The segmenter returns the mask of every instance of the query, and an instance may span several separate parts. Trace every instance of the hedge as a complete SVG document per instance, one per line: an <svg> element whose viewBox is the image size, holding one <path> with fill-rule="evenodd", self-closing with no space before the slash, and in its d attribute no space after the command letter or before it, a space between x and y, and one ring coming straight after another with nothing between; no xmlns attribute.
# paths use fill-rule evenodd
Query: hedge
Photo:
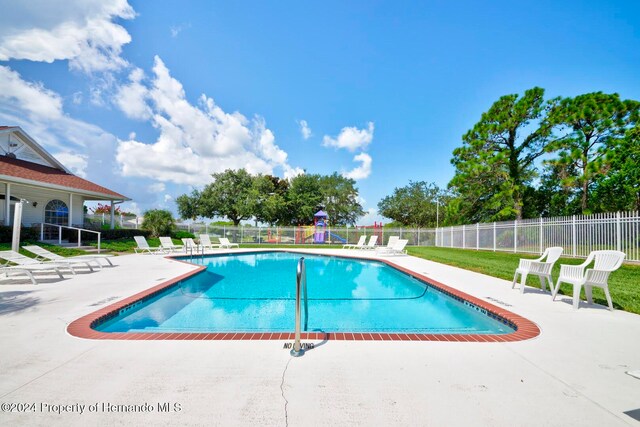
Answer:
<svg viewBox="0 0 640 427"><path fill-rule="evenodd" d="M39 228L27 227L21 227L21 231L20 238L21 241L35 241L39 240L40 235ZM5 243L12 242L13 230L13 226L6 226L0 225L0 242Z"/></svg>

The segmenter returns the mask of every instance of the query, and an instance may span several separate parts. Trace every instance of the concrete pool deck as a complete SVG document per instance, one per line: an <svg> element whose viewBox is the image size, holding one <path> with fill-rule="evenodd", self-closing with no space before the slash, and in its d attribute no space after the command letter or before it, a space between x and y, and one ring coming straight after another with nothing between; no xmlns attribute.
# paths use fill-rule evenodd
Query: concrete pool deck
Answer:
<svg viewBox="0 0 640 427"><path fill-rule="evenodd" d="M523 296L506 281L408 256L389 257L394 263L525 317L539 325L542 334L527 341L499 343L384 341L320 341L301 358L292 358L282 341L138 341L78 339L65 332L68 324L79 318L197 267L155 255L127 255L114 258L115 267L58 280L52 276L35 287L23 278L0 282L0 425L178 425L449 425L529 426L549 425L612 426L640 424L640 380L625 373L640 370L640 316L595 305L573 310L569 296L552 303L550 295L530 287ZM316 250L325 254L372 254L359 251Z"/></svg>

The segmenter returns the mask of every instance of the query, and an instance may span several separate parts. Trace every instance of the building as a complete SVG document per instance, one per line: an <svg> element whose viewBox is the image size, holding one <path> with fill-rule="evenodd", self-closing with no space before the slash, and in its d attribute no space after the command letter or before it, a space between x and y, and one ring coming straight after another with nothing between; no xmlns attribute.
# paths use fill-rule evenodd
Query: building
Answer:
<svg viewBox="0 0 640 427"><path fill-rule="evenodd" d="M22 225L27 226L50 224L83 228L84 218L84 203L88 201L108 201L111 205L111 228L114 228L114 204L131 199L123 195L77 176L72 173L18 126L0 126L0 224L12 225L14 216L15 205L23 200L29 202L23 204Z"/></svg>

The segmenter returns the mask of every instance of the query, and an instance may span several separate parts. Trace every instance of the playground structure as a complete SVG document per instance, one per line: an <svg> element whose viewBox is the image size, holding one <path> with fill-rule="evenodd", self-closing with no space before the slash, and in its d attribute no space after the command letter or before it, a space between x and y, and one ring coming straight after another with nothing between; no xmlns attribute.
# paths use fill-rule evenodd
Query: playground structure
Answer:
<svg viewBox="0 0 640 427"><path fill-rule="evenodd" d="M383 241L383 223L374 222L374 224L369 226L356 226L357 229L371 229L372 231L370 235L375 235L379 236L377 241L381 244Z"/></svg>
<svg viewBox="0 0 640 427"><path fill-rule="evenodd" d="M295 242L297 244L312 243L317 244L321 244L330 242L330 236L331 236L340 240L345 240L340 237L336 236L329 232L328 227L328 216L324 211L320 210L314 215L314 226L306 226L298 227L296 231Z"/></svg>
<svg viewBox="0 0 640 427"><path fill-rule="evenodd" d="M329 227L328 215L324 211L320 210L314 216L314 225L297 227L295 233L295 244L306 244L311 243L315 244L334 243L339 243L344 244L348 242L346 238L332 232ZM378 242L382 242L383 236L383 224L375 222L372 226L356 226L354 230L363 229L372 229L371 233L364 233L371 235L378 235Z"/></svg>
<svg viewBox="0 0 640 427"><path fill-rule="evenodd" d="M267 237L266 242L269 243L281 243L282 235L282 233L280 229L276 229L275 233L270 230L267 231Z"/></svg>

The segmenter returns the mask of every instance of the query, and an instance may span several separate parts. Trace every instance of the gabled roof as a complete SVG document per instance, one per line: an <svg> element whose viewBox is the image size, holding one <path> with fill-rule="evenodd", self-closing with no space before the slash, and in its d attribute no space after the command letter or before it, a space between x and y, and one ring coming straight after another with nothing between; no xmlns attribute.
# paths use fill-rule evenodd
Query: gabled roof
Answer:
<svg viewBox="0 0 640 427"><path fill-rule="evenodd" d="M0 126L0 134L16 134L22 141L26 142L28 146L36 156L52 167L60 169L68 173L72 173L68 169L47 151L24 131L18 126ZM32 159L26 159L27 161Z"/></svg>
<svg viewBox="0 0 640 427"><path fill-rule="evenodd" d="M26 161L5 156L0 156L0 179L5 179L26 184L43 186L47 187L73 191L84 194L88 196L97 196L101 199L131 200L125 196L67 172L62 170Z"/></svg>

